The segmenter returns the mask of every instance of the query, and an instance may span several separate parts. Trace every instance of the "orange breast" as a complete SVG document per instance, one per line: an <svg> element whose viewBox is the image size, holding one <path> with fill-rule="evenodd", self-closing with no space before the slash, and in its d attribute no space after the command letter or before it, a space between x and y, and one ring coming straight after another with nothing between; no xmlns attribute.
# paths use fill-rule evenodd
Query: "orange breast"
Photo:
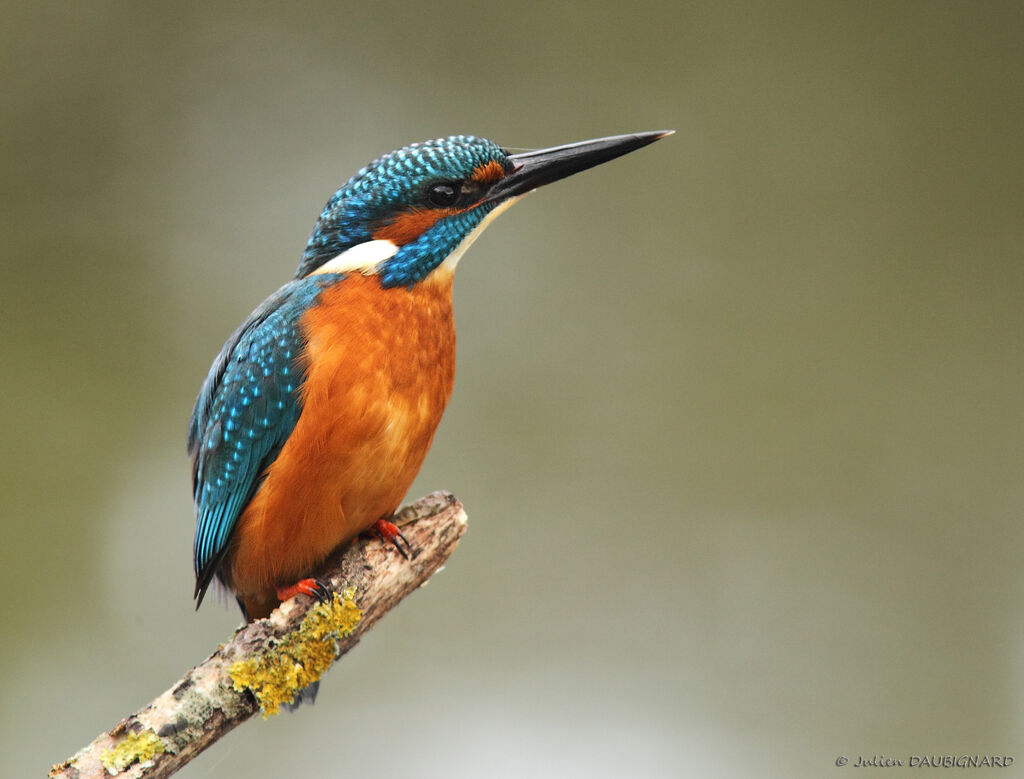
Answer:
<svg viewBox="0 0 1024 779"><path fill-rule="evenodd" d="M450 274L435 274L412 288L382 288L377 276L352 275L322 292L317 305L303 316L302 325L308 339L308 361L301 416L266 478L239 520L224 570L230 586L244 600L263 600L272 595L274 585L288 585L310 574L335 548L396 510L423 462L453 387L455 346Z"/></svg>

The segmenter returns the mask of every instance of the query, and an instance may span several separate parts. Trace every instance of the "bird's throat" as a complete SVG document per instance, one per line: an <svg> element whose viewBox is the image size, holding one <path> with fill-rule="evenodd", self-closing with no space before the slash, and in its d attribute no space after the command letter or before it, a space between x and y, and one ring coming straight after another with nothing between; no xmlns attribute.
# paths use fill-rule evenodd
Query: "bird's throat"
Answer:
<svg viewBox="0 0 1024 779"><path fill-rule="evenodd" d="M464 238L434 272L440 271L448 275L453 274L458 263L464 253L487 227L499 216L524 196L520 195L508 199L495 207Z"/></svg>

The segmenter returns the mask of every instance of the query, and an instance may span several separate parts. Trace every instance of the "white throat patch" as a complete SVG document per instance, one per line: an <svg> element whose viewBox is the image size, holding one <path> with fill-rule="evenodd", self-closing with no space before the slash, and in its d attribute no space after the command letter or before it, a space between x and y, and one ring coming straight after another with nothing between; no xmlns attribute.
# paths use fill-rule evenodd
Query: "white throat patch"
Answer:
<svg viewBox="0 0 1024 779"><path fill-rule="evenodd" d="M461 257L488 225L525 195L519 195L510 198L497 206L490 212L484 218L458 245L439 267L450 273L454 271Z"/></svg>

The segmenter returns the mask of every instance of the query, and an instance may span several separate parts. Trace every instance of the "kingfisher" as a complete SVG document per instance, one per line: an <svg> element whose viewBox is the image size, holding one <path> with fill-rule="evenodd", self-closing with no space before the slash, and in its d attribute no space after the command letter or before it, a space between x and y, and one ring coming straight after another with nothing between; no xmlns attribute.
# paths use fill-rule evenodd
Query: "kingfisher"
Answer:
<svg viewBox="0 0 1024 779"><path fill-rule="evenodd" d="M482 137L459 135L413 144L384 155L360 170L329 199L316 223L292 279L260 304L227 340L214 361L195 401L188 433L196 520L194 543L195 598L197 609L214 577L233 592L247 621L265 617L280 603L300 593L323 597L327 591L314 574L331 553L361 533L373 531L407 555L409 546L391 520L423 462L454 386L455 348L452 291L454 269L467 248L497 216L530 191L648 145L673 131L659 131L613 136L516 154Z"/></svg>

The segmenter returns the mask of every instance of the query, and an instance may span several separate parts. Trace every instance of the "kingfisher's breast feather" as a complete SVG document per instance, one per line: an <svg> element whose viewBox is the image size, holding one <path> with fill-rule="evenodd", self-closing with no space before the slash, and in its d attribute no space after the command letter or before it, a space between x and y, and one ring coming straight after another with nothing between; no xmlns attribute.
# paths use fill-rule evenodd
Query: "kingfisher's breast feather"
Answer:
<svg viewBox="0 0 1024 779"><path fill-rule="evenodd" d="M289 282L260 305L230 337L217 356L195 402L189 427L188 450L192 460L193 488L196 511L194 562L197 578L196 595L201 598L225 553L235 524L298 421L301 411L300 389L305 377L305 367L301 358L306 341L298 323L303 313L315 304L320 291L344 278L335 274L320 274Z"/></svg>

